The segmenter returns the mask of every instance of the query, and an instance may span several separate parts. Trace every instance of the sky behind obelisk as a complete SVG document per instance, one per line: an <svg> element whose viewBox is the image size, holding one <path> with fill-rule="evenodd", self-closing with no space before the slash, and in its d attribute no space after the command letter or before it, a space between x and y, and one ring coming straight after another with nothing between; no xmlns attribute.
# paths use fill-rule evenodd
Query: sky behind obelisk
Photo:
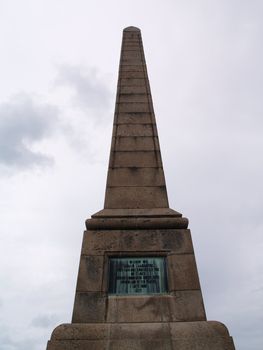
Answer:
<svg viewBox="0 0 263 350"><path fill-rule="evenodd" d="M259 0L162 0L107 1L103 0L0 0L0 218L0 350L43 350L55 325L70 322L85 219L103 207L116 89L122 30L131 25L141 28L160 141L169 198L170 207L183 213L189 219L208 320L222 320L228 327L238 350L262 350L263 342L263 193L262 184L263 172L262 149L263 110L262 101L263 71L263 2Z"/></svg>

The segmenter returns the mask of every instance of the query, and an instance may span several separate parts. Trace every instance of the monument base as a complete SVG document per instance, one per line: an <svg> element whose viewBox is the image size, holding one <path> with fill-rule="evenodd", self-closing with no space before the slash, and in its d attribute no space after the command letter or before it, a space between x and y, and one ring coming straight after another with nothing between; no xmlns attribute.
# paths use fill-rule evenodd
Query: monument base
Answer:
<svg viewBox="0 0 263 350"><path fill-rule="evenodd" d="M221 323L214 321L196 321L198 322L144 323L103 323L63 324L54 329L51 339L48 343L47 350L144 350L235 350L233 341L226 327Z"/></svg>

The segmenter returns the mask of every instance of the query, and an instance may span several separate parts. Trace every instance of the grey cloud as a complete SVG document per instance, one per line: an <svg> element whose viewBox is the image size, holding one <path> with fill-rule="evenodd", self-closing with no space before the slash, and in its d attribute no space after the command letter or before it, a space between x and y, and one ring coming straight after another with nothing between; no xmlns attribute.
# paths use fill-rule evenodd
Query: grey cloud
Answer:
<svg viewBox="0 0 263 350"><path fill-rule="evenodd" d="M87 68L82 66L62 64L57 66L58 71L58 75L56 81L56 85L64 85L70 87L74 91L73 102L75 106L82 109L91 111L98 121L102 118L103 112L109 108L112 96L111 92L106 83L95 68Z"/></svg>
<svg viewBox="0 0 263 350"><path fill-rule="evenodd" d="M21 341L14 341L15 338L5 334L0 336L0 340L1 350L18 350L16 349L23 350L28 350L28 349L32 350L36 350L40 348L39 346L38 348L39 342L39 341L35 339L24 339Z"/></svg>
<svg viewBox="0 0 263 350"><path fill-rule="evenodd" d="M1 151L0 156L0 165L7 167L25 168L35 165L48 165L53 162L51 157L31 149L31 145L35 142L40 141L49 136L57 122L57 116L58 112L55 107L47 104L42 104L34 102L32 98L24 94L22 95L16 96L7 102L0 105L0 147Z"/></svg>
<svg viewBox="0 0 263 350"><path fill-rule="evenodd" d="M31 323L33 326L43 328L47 328L54 325L57 321L58 323L58 318L56 315L52 314L50 315L40 315L34 318Z"/></svg>

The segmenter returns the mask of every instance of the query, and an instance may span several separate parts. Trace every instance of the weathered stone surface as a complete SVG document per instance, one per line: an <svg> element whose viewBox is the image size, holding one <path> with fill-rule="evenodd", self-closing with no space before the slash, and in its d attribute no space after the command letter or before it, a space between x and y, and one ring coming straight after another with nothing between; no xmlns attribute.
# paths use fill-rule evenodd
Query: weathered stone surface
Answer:
<svg viewBox="0 0 263 350"><path fill-rule="evenodd" d="M134 339L116 340L111 341L109 349L112 350L124 350L122 349L129 350L136 350L140 349L147 350L170 350L171 348L171 344L169 339L159 339L151 340L153 339L137 340L135 337Z"/></svg>
<svg viewBox="0 0 263 350"><path fill-rule="evenodd" d="M123 71L122 73L122 77L126 79L129 78L145 78L145 74L143 70L141 71ZM123 102L123 100L120 95L120 102Z"/></svg>
<svg viewBox="0 0 263 350"><path fill-rule="evenodd" d="M120 67L121 71L120 69L121 75L124 72L134 72L132 71L137 72L144 72L146 70L146 66L142 64L136 65L132 64L134 65L129 65L125 64L127 65L121 65ZM129 45L130 47L137 48L140 46L138 45Z"/></svg>
<svg viewBox="0 0 263 350"><path fill-rule="evenodd" d="M144 252L145 255L148 252L168 252L176 254L186 254L193 253L193 249L190 230L186 229L187 230L166 229L162 230L154 229L149 230L120 230L106 231L108 230L85 231L82 248L82 254L87 255L104 255L105 252L129 252L133 253L138 252Z"/></svg>
<svg viewBox="0 0 263 350"><path fill-rule="evenodd" d="M104 349L128 349L139 350L156 349L161 350L165 349L174 350L234 350L233 342L225 326L217 322L208 322L200 321L198 322L183 322L169 323L165 322L159 323L126 323L114 324L110 323L106 324L67 324L57 327L54 331L48 346L48 350L80 350L87 349L91 350Z"/></svg>
<svg viewBox="0 0 263 350"><path fill-rule="evenodd" d="M145 104L145 102L119 102L118 106L118 110L120 113L123 112L148 112L152 110L150 108L147 100ZM133 79L131 80L136 80L134 79ZM146 134L145 136L147 136Z"/></svg>
<svg viewBox="0 0 263 350"><path fill-rule="evenodd" d="M141 52L138 50L129 50L127 49L123 51L122 55L122 59L125 60L129 59L134 60L132 59L137 59L141 61L142 59Z"/></svg>
<svg viewBox="0 0 263 350"><path fill-rule="evenodd" d="M116 129L116 136L157 136L156 132L156 128L155 125L151 124L118 124Z"/></svg>
<svg viewBox="0 0 263 350"><path fill-rule="evenodd" d="M118 124L115 125L126 124L149 124L153 123L153 119L151 113L144 112L138 113L129 112L127 113L119 113L118 118Z"/></svg>
<svg viewBox="0 0 263 350"><path fill-rule="evenodd" d="M114 137L113 140L114 144L114 148L113 149L117 152L125 151L129 152L146 151L156 151L160 149L159 147L159 143L157 137L141 137L136 136L132 137Z"/></svg>
<svg viewBox="0 0 263 350"><path fill-rule="evenodd" d="M65 341L61 340L63 341L52 341L48 342L47 350L108 350L109 348L109 341L89 340L69 340Z"/></svg>
<svg viewBox="0 0 263 350"><path fill-rule="evenodd" d="M171 334L173 339L191 337L195 338L202 337L200 338L208 337L206 338L221 337L225 338L229 337L229 333L225 325L216 321L200 321L196 322L178 322L130 323L83 323L63 324L55 328L51 337L52 340L68 340L73 339L86 340L91 338L95 340L100 340L111 339L134 338L134 334L138 339L149 338L164 338Z"/></svg>
<svg viewBox="0 0 263 350"><path fill-rule="evenodd" d="M200 285L194 255L193 253L190 254L174 255L169 255L167 259L168 267L169 288L171 291L188 290L200 290Z"/></svg>
<svg viewBox="0 0 263 350"><path fill-rule="evenodd" d="M181 350L213 350L234 350L234 345L232 339L233 338L223 338L219 337L210 339L205 337L206 338L195 338L181 339L177 339L172 341L172 349Z"/></svg>
<svg viewBox="0 0 263 350"><path fill-rule="evenodd" d="M154 167L152 168L158 167L162 167L162 163L160 153L159 151L144 151L132 152L134 151L126 152L117 151L112 154L111 160L110 158L110 166L111 168L116 167ZM146 206L145 204L145 208L151 208L151 206ZM162 207L164 206L160 206L158 207Z"/></svg>
<svg viewBox="0 0 263 350"><path fill-rule="evenodd" d="M156 186L165 186L164 176L162 168L138 168L132 167L134 168L115 168L110 172L107 183L109 184L107 185L113 187L116 186Z"/></svg>
<svg viewBox="0 0 263 350"><path fill-rule="evenodd" d="M118 323L125 322L163 322L190 321L204 321L206 318L203 306L202 297L200 291L180 291L182 292L177 292L172 295L140 296L110 296L108 300L107 322L114 322Z"/></svg>
<svg viewBox="0 0 263 350"><path fill-rule="evenodd" d="M164 322L160 323L154 322L156 323L109 323L110 329L111 339L134 339L136 334L136 339L164 339L168 337L170 333L170 329L169 324Z"/></svg>
<svg viewBox="0 0 263 350"><path fill-rule="evenodd" d="M73 323L71 324L63 324L55 328L52 334L51 340L70 340L74 339L83 340L91 339L96 340L103 340L108 339L111 326L111 324L103 323Z"/></svg>
<svg viewBox="0 0 263 350"><path fill-rule="evenodd" d="M138 85L128 85L124 86L124 81L121 85L121 89L122 93L135 93L137 94L142 93L146 93L148 92L147 88L144 84ZM141 81L140 83L142 83Z"/></svg>
<svg viewBox="0 0 263 350"><path fill-rule="evenodd" d="M80 260L80 264L79 268L77 286L77 291L82 292L100 292L102 289L102 283L104 264L104 256L96 256L82 256Z"/></svg>
<svg viewBox="0 0 263 350"><path fill-rule="evenodd" d="M123 86L145 86L145 79L143 78L139 78L135 79L137 78L130 79L126 78L127 79L121 79L120 81L120 85ZM128 61L127 59L126 61Z"/></svg>
<svg viewBox="0 0 263 350"><path fill-rule="evenodd" d="M86 226L87 230L113 230L117 229L118 230L122 229L127 230L136 230L140 229L143 230L150 229L154 229L157 227L160 229L187 229L188 225L188 219L181 217L170 217L148 218L138 218L94 218L86 220Z"/></svg>
<svg viewBox="0 0 263 350"><path fill-rule="evenodd" d="M96 323L105 321L106 297L105 293L99 292L76 292L75 301L73 310L72 323L90 323L94 322Z"/></svg>
<svg viewBox="0 0 263 350"><path fill-rule="evenodd" d="M150 209L145 208L141 209L104 209L92 215L92 219L94 217L105 217L109 218L120 217L146 217L150 218L155 217L182 217L182 214L170 208L152 208Z"/></svg>
<svg viewBox="0 0 263 350"><path fill-rule="evenodd" d="M137 187L107 187L105 202L105 208L151 208L168 207L168 202L167 198L166 187L162 186L158 187Z"/></svg>

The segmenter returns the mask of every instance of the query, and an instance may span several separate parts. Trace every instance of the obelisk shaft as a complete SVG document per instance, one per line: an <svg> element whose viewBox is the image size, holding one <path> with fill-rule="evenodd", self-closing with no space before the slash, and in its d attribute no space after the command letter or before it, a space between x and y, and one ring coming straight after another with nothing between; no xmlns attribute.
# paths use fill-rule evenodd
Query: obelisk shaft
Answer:
<svg viewBox="0 0 263 350"><path fill-rule="evenodd" d="M105 209L121 209L168 208L168 201L157 131L153 107L140 30L134 27L130 27L123 30L123 35L116 102L113 133L105 200Z"/></svg>

